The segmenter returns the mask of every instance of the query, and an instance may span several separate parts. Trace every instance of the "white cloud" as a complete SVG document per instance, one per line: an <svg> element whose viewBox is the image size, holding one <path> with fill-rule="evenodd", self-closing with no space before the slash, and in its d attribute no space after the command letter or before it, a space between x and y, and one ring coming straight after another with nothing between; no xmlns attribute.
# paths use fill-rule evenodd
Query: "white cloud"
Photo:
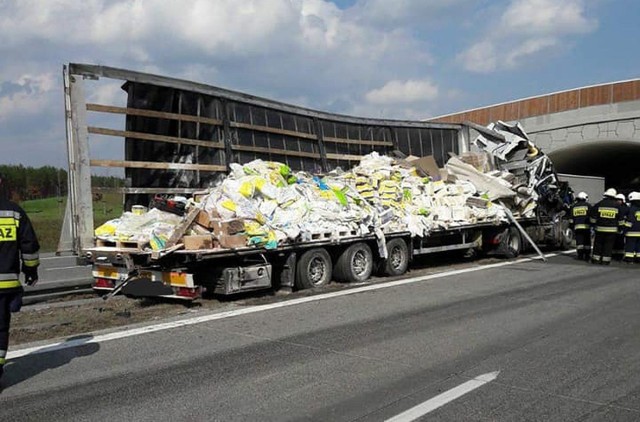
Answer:
<svg viewBox="0 0 640 422"><path fill-rule="evenodd" d="M499 17L497 26L492 25L484 38L474 43L456 57L467 71L486 73L498 70L515 68L534 58L563 48L571 41L571 37L591 32L597 28L597 20L586 17L585 0L513 0Z"/></svg>
<svg viewBox="0 0 640 422"><path fill-rule="evenodd" d="M388 82L380 88L372 90L366 93L365 97L368 102L375 105L398 104L405 104L429 101L434 100L438 95L438 87L432 82L428 80L409 80L403 81L397 80L393 80Z"/></svg>
<svg viewBox="0 0 640 422"><path fill-rule="evenodd" d="M356 16L358 21L381 27L398 27L402 25L421 27L428 25L432 26L449 18L453 20L460 18L460 10L465 8L469 5L473 4L473 0L395 0L391 1L387 0L361 0L351 9L351 14Z"/></svg>
<svg viewBox="0 0 640 422"><path fill-rule="evenodd" d="M34 115L41 113L48 106L51 95L56 87L59 79L49 72L44 74L36 75L25 74L21 76L14 81L5 81L3 85L0 85L0 121L7 121L17 116Z"/></svg>
<svg viewBox="0 0 640 422"><path fill-rule="evenodd" d="M484 40L473 45L458 56L458 58L464 65L465 69L471 71L484 73L494 71L498 64L497 50L493 42L488 40Z"/></svg>
<svg viewBox="0 0 640 422"><path fill-rule="evenodd" d="M501 23L508 33L523 33L548 35L573 34L585 33L594 29L598 25L595 21L584 16L584 0L567 0L563 1L551 0L515 0L507 9L501 17Z"/></svg>

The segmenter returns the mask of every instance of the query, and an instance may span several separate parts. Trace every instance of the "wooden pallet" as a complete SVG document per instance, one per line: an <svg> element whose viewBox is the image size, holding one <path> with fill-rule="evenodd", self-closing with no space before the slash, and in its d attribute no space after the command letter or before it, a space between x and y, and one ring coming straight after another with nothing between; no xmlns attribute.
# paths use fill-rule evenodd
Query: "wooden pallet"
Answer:
<svg viewBox="0 0 640 422"><path fill-rule="evenodd" d="M99 247L117 247L117 242L115 241L100 239L96 239L96 246Z"/></svg>
<svg viewBox="0 0 640 422"><path fill-rule="evenodd" d="M117 241L100 239L96 239L96 247L108 247L124 249L135 249L141 251L150 246L149 241Z"/></svg>
<svg viewBox="0 0 640 422"><path fill-rule="evenodd" d="M332 239L336 233L338 238L357 236L359 232L356 230L344 230L346 231L330 232L323 232L311 233L311 240Z"/></svg>

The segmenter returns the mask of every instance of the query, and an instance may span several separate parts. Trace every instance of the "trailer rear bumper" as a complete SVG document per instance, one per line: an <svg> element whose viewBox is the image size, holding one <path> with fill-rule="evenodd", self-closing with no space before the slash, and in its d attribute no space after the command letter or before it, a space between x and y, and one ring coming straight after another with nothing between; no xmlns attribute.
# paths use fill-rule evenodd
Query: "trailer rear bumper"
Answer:
<svg viewBox="0 0 640 422"><path fill-rule="evenodd" d="M140 271L136 277L122 288L122 294L132 297L158 297L188 300L195 300L202 296L202 287L195 285L192 274L176 271ZM125 267L119 267L101 266L95 265L92 271L94 280L93 289L99 292L108 292L113 291L117 284L125 280L129 274Z"/></svg>

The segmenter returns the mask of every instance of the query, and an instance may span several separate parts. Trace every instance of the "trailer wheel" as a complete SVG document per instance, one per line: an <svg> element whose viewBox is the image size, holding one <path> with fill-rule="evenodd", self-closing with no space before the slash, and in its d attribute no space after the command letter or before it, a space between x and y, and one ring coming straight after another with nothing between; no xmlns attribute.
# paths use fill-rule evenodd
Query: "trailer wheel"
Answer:
<svg viewBox="0 0 640 422"><path fill-rule="evenodd" d="M298 260L296 271L295 284L298 289L305 289L327 285L331 280L332 274L332 261L328 252L322 248L316 248L304 252Z"/></svg>
<svg viewBox="0 0 640 422"><path fill-rule="evenodd" d="M575 235L573 230L567 222L563 222L561 227L562 231L561 237L560 248L563 250L567 250L573 247Z"/></svg>
<svg viewBox="0 0 640 422"><path fill-rule="evenodd" d="M390 240L387 244L388 258L384 260L381 266L381 274L388 276L396 276L404 274L407 270L409 262L409 251L406 242L400 238L396 238Z"/></svg>
<svg viewBox="0 0 640 422"><path fill-rule="evenodd" d="M507 231L506 235L504 239L505 252L508 257L515 257L519 256L522 251L522 238L520 233L517 228L512 226Z"/></svg>
<svg viewBox="0 0 640 422"><path fill-rule="evenodd" d="M342 252L338 259L334 268L334 275L336 280L344 282L360 282L365 281L370 277L373 270L373 257L371 249L366 243L360 242L351 245Z"/></svg>

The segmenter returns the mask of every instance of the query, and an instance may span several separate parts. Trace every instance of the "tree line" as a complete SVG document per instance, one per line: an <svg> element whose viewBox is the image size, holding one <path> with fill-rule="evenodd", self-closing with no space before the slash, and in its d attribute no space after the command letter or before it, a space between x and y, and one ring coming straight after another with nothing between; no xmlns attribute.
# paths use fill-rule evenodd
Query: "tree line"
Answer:
<svg viewBox="0 0 640 422"><path fill-rule="evenodd" d="M21 165L0 165L0 173L4 176L3 183L3 189L5 194L14 201L21 201L33 199L41 199L51 197L66 196L68 191L68 174L66 170L52 166L34 167L28 167ZM113 176L102 176L92 175L92 186L99 187L120 187L124 186L124 179Z"/></svg>

